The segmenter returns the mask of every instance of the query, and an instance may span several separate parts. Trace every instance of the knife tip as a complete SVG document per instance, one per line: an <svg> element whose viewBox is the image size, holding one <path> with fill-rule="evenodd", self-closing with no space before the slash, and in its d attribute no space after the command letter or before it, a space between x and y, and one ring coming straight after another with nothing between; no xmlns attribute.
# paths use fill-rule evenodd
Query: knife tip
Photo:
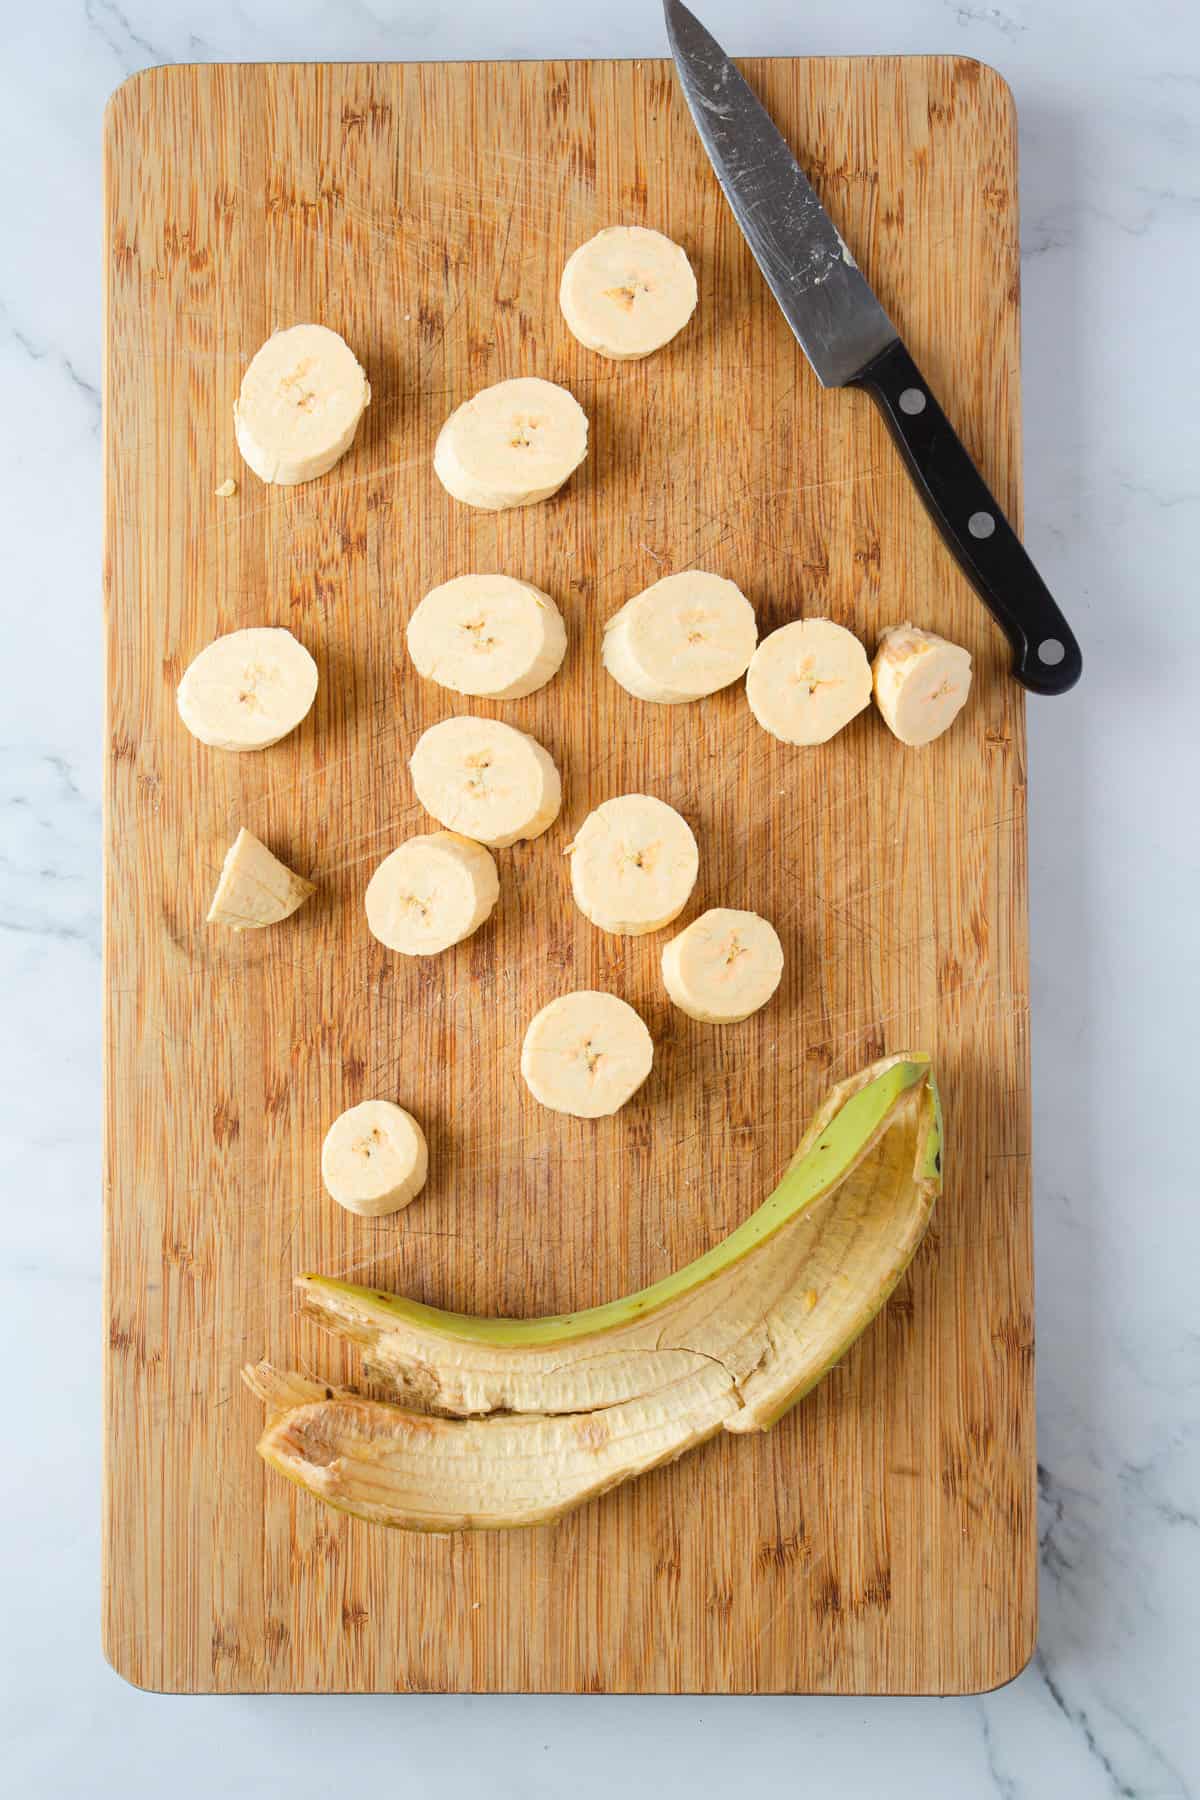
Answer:
<svg viewBox="0 0 1200 1800"><path fill-rule="evenodd" d="M663 10L668 36L675 40L678 25L691 17L686 7L682 5L681 0L663 0Z"/></svg>
<svg viewBox="0 0 1200 1800"><path fill-rule="evenodd" d="M665 26L672 53L681 64L695 60L697 55L716 53L719 57L724 54L704 25L682 0L663 0Z"/></svg>

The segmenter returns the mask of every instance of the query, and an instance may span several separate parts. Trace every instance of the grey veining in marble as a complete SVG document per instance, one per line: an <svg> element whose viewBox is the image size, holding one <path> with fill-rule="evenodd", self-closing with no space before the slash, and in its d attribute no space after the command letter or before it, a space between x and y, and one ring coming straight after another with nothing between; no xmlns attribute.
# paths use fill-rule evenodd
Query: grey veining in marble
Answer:
<svg viewBox="0 0 1200 1800"><path fill-rule="evenodd" d="M0 1298L9 1399L0 1481L3 1770L19 1796L276 1795L285 1769L297 1800L337 1791L351 1733L358 1776L411 1795L722 1794L757 1780L766 1792L1004 1800L1182 1800L1200 1787L1200 1191L1193 1152L1200 667L1200 331L1200 14L1190 0L1007 0L1003 7L941 0L702 0L704 18L735 53L955 51L995 63L1013 84L1021 117L1027 540L1085 644L1085 682L1067 699L1029 704L1043 1628L1035 1662L1003 1692L964 1701L184 1700L139 1695L110 1674L98 1651L100 501L99 134L104 98L131 71L169 60L662 54L657 0L564 6L553 0L208 0L26 0L3 7L0 36L3 237L0 241L0 481L5 583L0 690L0 982L7 1027L0 1040L0 1155L5 1173ZM48 1320L53 1336L31 1362L28 1348ZM49 1392L61 1422L51 1436L42 1408Z"/></svg>

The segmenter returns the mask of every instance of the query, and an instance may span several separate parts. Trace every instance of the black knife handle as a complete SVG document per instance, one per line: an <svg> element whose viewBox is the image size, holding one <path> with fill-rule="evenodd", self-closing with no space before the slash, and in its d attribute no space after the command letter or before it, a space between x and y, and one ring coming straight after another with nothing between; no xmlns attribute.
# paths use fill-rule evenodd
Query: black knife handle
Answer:
<svg viewBox="0 0 1200 1800"><path fill-rule="evenodd" d="M1047 695L1063 694L1078 681L1082 668L1081 651L1073 632L902 342L897 340L866 366L852 384L865 388L877 403L926 506L947 545L1008 638L1014 651L1013 674L1028 690Z"/></svg>

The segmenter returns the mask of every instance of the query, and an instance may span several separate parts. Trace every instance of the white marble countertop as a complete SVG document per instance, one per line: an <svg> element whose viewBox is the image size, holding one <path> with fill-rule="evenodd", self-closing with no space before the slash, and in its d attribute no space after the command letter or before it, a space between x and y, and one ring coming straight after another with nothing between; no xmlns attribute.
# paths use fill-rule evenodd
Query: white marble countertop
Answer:
<svg viewBox="0 0 1200 1800"><path fill-rule="evenodd" d="M1042 1552L1041 1645L1030 1669L994 1696L950 1701L515 1699L179 1699L136 1693L100 1657L98 1547L99 1396L100 212L99 131L105 97L131 71L168 60L662 54L656 0L561 5L561 0L206 0L41 0L5 11L0 114L5 181L0 340L7 428L0 443L6 589L0 729L0 988L5 998L0 1136L5 1178L0 1297L10 1395L0 1499L4 1562L0 1734L13 1795L61 1796L327 1795L348 1773L413 1796L722 1793L758 1778L766 1791L869 1796L1182 1799L1200 1782L1200 1348L1198 1183L1186 1135L1194 1110L1188 999L1196 1003L1197 734L1200 333L1200 15L1189 0L1003 0L1003 7L952 0L702 0L706 21L738 53L961 51L997 65L1014 87L1021 118L1027 539L1085 644L1085 683L1065 700L1030 703L1030 766Z"/></svg>

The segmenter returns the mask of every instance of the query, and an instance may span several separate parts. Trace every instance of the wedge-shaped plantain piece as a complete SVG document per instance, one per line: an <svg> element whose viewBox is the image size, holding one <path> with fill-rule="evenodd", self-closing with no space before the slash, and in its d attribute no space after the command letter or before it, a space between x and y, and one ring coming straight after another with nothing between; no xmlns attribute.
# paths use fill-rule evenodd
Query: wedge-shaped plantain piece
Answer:
<svg viewBox="0 0 1200 1800"><path fill-rule="evenodd" d="M840 1358L886 1300L921 1239L940 1186L941 1120L929 1059L907 1054L879 1062L834 1089L812 1122L780 1184L760 1209L726 1240L676 1274L623 1300L576 1314L525 1321L470 1318L359 1287L307 1276L300 1282L306 1311L363 1346L367 1374L399 1391L404 1404L366 1400L260 1365L245 1377L269 1408L269 1422L258 1448L267 1462L332 1505L383 1524L434 1531L540 1523L724 1430L742 1432L769 1427Z"/></svg>

